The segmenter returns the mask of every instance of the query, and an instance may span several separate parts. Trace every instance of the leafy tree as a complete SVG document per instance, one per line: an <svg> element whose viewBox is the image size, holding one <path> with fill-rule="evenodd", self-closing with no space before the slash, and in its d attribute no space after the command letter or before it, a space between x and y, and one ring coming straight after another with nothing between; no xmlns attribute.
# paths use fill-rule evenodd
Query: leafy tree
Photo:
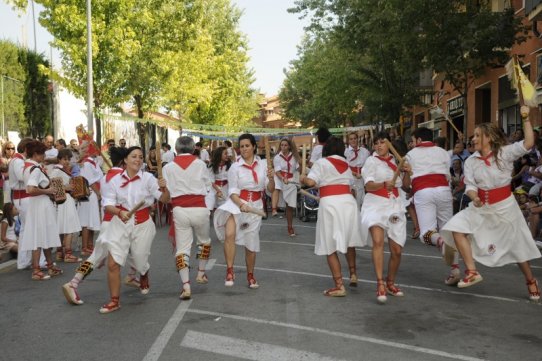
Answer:
<svg viewBox="0 0 542 361"><path fill-rule="evenodd" d="M26 78L25 70L19 61L18 49L16 45L11 42L4 40L0 40L0 75L3 79L3 103L0 102L0 111L4 116L5 122L4 127L5 131L10 130L18 130L23 134L27 134L28 128L28 124L25 117L25 107L24 100L26 87L24 85Z"/></svg>

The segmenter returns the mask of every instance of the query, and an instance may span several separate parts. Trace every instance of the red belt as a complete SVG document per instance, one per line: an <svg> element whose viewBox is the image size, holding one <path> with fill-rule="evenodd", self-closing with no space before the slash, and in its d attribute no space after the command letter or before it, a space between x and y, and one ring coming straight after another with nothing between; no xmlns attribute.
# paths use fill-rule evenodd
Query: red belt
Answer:
<svg viewBox="0 0 542 361"><path fill-rule="evenodd" d="M478 189L478 196L484 204L492 204L497 203L508 198L511 194L511 185L507 185L502 187L488 190Z"/></svg>
<svg viewBox="0 0 542 361"><path fill-rule="evenodd" d="M14 200L28 198L26 197L30 197L30 195L25 191L27 190L12 190L12 197Z"/></svg>
<svg viewBox="0 0 542 361"><path fill-rule="evenodd" d="M350 167L351 171L357 174L361 174L361 171L362 167L350 166L349 169Z"/></svg>
<svg viewBox="0 0 542 361"><path fill-rule="evenodd" d="M293 173L291 173L284 171L280 171L281 176L284 178L288 179L293 178Z"/></svg>
<svg viewBox="0 0 542 361"><path fill-rule="evenodd" d="M171 200L172 207L179 207L188 208L197 207L201 207L205 208L206 207L205 200L205 196L201 195L195 195L189 194L191 195L183 195L175 197L174 196Z"/></svg>
<svg viewBox="0 0 542 361"><path fill-rule="evenodd" d="M392 194L396 197L400 196L397 188L393 188L393 189L391 192L389 191L385 188L381 188L375 191L367 191L367 193L373 194L379 196L387 198L390 198L391 194Z"/></svg>
<svg viewBox="0 0 542 361"><path fill-rule="evenodd" d="M413 193L426 188L431 188L443 186L448 187L449 183L445 175L441 174L428 174L412 179L412 187Z"/></svg>
<svg viewBox="0 0 542 361"><path fill-rule="evenodd" d="M111 221L114 215L108 212L104 212L103 221L103 222L107 222Z"/></svg>
<svg viewBox="0 0 542 361"><path fill-rule="evenodd" d="M336 184L338 185L330 185L322 186L319 188L320 198L336 195L351 194L350 186L348 185Z"/></svg>
<svg viewBox="0 0 542 361"><path fill-rule="evenodd" d="M214 184L221 187L227 184L228 184L228 180L215 180Z"/></svg>
<svg viewBox="0 0 542 361"><path fill-rule="evenodd" d="M250 191L242 189L240 193L240 198L244 200L249 202L256 201L260 200L262 197L262 192L260 191Z"/></svg>
<svg viewBox="0 0 542 361"><path fill-rule="evenodd" d="M134 217L135 215L135 225L146 222L150 217L150 207L146 207L135 212ZM117 207L125 211L129 211L127 209L121 206L117 206Z"/></svg>

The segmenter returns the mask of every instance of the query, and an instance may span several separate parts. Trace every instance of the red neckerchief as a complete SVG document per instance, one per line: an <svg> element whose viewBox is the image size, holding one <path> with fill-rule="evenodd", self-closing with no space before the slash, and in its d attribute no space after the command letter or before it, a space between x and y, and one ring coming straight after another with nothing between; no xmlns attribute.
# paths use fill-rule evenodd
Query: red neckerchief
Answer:
<svg viewBox="0 0 542 361"><path fill-rule="evenodd" d="M87 162L91 164L95 167L96 167L96 162L92 159L89 157L85 157L83 160L83 162Z"/></svg>
<svg viewBox="0 0 542 361"><path fill-rule="evenodd" d="M107 172L106 177L106 183L107 183L115 176L123 172L123 169L121 168L112 168Z"/></svg>
<svg viewBox="0 0 542 361"><path fill-rule="evenodd" d="M423 141L421 142L414 147L431 147L435 146L435 143L428 141Z"/></svg>
<svg viewBox="0 0 542 361"><path fill-rule="evenodd" d="M130 179L127 175L123 174L122 177L125 181L120 187L123 188L127 186L130 183L140 179L139 175L137 175Z"/></svg>
<svg viewBox="0 0 542 361"><path fill-rule="evenodd" d="M199 159L195 156L190 154L184 154L182 155L177 156L174 158L174 162L183 169L185 169L193 162L197 159Z"/></svg>
<svg viewBox="0 0 542 361"><path fill-rule="evenodd" d="M351 161L355 160L358 156L359 151L359 147L357 148L353 148L352 146L353 153L354 151L354 157L349 161Z"/></svg>
<svg viewBox="0 0 542 361"><path fill-rule="evenodd" d="M384 162L395 172L397 170L397 166L392 161L393 157L391 156L387 157L383 157L376 155L375 156L375 157Z"/></svg>
<svg viewBox="0 0 542 361"><path fill-rule="evenodd" d="M247 165L246 163L242 164L242 167L250 169L252 172L253 178L255 183L258 184L258 177L256 172L255 171L255 167L257 166L258 162L255 160L251 166Z"/></svg>
<svg viewBox="0 0 542 361"><path fill-rule="evenodd" d="M72 176L71 171L66 170L63 166L55 165L54 168L57 169L58 169L66 174L70 177Z"/></svg>
<svg viewBox="0 0 542 361"><path fill-rule="evenodd" d="M282 159L286 161L287 165L287 173L291 173L290 171L291 167L290 160L291 160L293 156L294 155L290 153L289 156L284 156L281 152L280 156Z"/></svg>
<svg viewBox="0 0 542 361"><path fill-rule="evenodd" d="M24 161L24 159L23 155L19 153L15 153L13 156L13 158L20 159Z"/></svg>
<svg viewBox="0 0 542 361"><path fill-rule="evenodd" d="M487 166L491 166L490 159L492 156L493 158L493 154L491 151L487 156L483 157L482 156L476 157L479 159L483 161L486 165Z"/></svg>
<svg viewBox="0 0 542 361"><path fill-rule="evenodd" d="M348 163L345 160L329 157L324 158L329 161L335 168L340 174L344 173L345 171L349 169Z"/></svg>

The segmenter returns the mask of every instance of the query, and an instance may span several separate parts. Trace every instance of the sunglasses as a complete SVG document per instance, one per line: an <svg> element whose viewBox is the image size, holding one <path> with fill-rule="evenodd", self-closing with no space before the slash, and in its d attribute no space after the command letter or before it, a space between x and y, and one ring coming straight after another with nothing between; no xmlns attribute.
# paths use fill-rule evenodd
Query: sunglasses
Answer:
<svg viewBox="0 0 542 361"><path fill-rule="evenodd" d="M15 150L15 148L13 147L10 147L6 148L6 150Z"/></svg>

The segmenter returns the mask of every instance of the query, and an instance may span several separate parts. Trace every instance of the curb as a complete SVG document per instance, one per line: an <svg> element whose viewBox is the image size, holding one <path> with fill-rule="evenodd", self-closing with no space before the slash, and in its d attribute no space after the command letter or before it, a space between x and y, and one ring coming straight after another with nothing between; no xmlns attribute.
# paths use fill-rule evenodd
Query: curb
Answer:
<svg viewBox="0 0 542 361"><path fill-rule="evenodd" d="M17 261L16 259L15 259L0 263L0 271L3 271L10 268L15 267L16 267Z"/></svg>

